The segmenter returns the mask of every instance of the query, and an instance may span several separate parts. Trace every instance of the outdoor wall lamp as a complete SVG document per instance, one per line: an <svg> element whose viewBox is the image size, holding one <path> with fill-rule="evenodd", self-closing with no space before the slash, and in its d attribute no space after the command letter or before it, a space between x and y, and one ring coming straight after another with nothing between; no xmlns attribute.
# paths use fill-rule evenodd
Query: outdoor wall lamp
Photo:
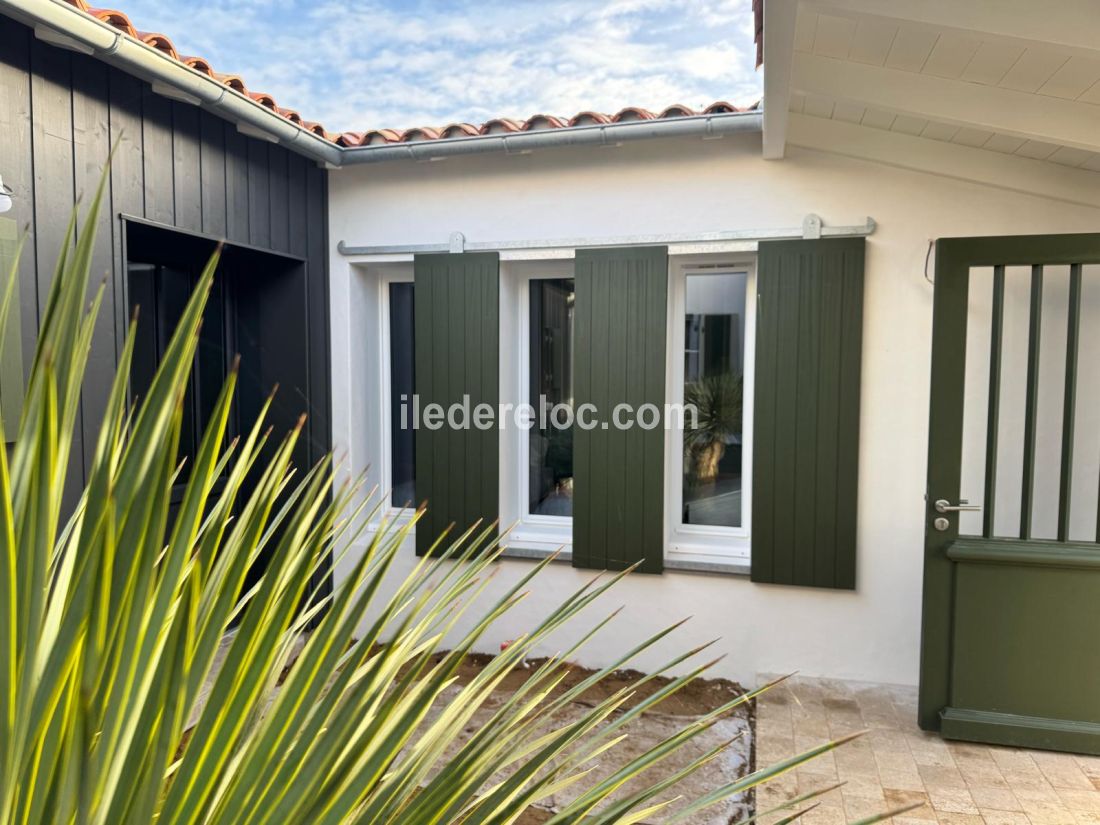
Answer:
<svg viewBox="0 0 1100 825"><path fill-rule="evenodd" d="M13 191L10 187L3 183L2 177L0 177L0 213L5 213L11 210L13 204L12 199Z"/></svg>

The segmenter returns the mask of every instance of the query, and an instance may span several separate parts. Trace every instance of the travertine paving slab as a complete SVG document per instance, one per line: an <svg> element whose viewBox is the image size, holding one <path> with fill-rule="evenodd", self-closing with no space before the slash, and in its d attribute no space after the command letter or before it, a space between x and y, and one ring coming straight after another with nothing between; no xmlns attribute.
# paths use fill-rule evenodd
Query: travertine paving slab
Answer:
<svg viewBox="0 0 1100 825"><path fill-rule="evenodd" d="M869 730L865 736L836 750L828 761L814 761L797 771L795 781L784 779L757 791L757 810L763 812L795 796L843 781L843 787L824 796L817 807L800 818L803 825L836 825L913 804L920 805L893 820L900 825L1100 825L1100 757L1094 757L945 741L916 727L917 695L915 688L794 677L765 694L757 704L757 767L762 767L854 730ZM763 824L770 825L789 813L762 818Z"/></svg>

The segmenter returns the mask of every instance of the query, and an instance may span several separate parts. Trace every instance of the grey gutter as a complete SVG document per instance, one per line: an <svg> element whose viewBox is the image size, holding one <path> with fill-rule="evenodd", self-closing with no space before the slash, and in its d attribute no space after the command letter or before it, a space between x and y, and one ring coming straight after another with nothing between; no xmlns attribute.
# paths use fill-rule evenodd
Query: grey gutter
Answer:
<svg viewBox="0 0 1100 825"><path fill-rule="evenodd" d="M125 34L106 23L83 13L58 0L0 0L0 12L33 27L40 39L90 54L110 65L151 82L159 93L202 106L236 123L249 134L254 132L321 163L339 166L343 149L254 101L250 98Z"/></svg>
<svg viewBox="0 0 1100 825"><path fill-rule="evenodd" d="M500 152L515 154L542 149L569 146L611 146L630 141L666 137L714 137L743 132L761 132L763 114L759 111L722 113L550 129L494 135L427 140L396 144L385 144L343 148L340 165L383 162L398 160L429 160L449 157Z"/></svg>

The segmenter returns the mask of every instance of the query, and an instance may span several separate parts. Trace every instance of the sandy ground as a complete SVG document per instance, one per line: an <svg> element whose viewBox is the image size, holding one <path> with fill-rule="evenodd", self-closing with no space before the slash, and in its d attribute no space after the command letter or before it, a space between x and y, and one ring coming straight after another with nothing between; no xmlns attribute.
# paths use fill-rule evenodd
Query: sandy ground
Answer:
<svg viewBox="0 0 1100 825"><path fill-rule="evenodd" d="M725 742L732 742L720 756L652 801L692 799L748 774L752 761L754 708L750 702L726 717L654 767L640 780L629 783L618 793L626 795L638 790L643 785L679 770L691 760ZM620 729L627 738L600 757L584 787L599 782L639 755L699 717L724 704L744 692L741 686L723 679L697 679ZM643 676L636 671L617 671L578 697L554 717L542 723L544 731L576 720L594 705ZM516 667L476 713L452 751L456 751L535 670L543 660L531 660L526 667ZM691 825L729 825L750 817L752 802L748 792L711 807L687 821ZM430 713L429 718L456 696L461 688L492 659L488 656L474 653L462 664L457 684L450 686ZM521 825L540 825L575 797L577 791L571 789L528 810L520 821ZM669 680L657 678L639 687L626 704L627 708L651 695ZM588 677L593 672L576 666L558 689L565 690ZM192 724L197 716L213 678L212 674L193 713ZM215 662L215 674L232 640L228 636ZM678 808L675 801L666 811L672 813ZM652 822L659 823L664 818L658 814Z"/></svg>
<svg viewBox="0 0 1100 825"><path fill-rule="evenodd" d="M687 723L726 703L744 691L740 686L729 681L699 679L622 728L627 738L608 753L602 755L591 775L590 785L612 774L627 762L680 729ZM751 764L752 732L751 707L746 706L719 722L653 768L647 776L649 781L676 772L694 758L724 742L735 740L722 755L691 776L671 787L653 801L697 797L745 775ZM571 703L546 726L566 724L577 719L601 700L643 675L635 671L621 671L610 676ZM737 822L750 815L749 794L743 794L702 812L688 821L694 825L724 825ZM470 735L541 664L541 660L532 660L527 668L517 668L505 679L502 686L476 714L465 734ZM519 821L524 825L536 825L545 821L578 793L571 789L531 810ZM489 656L475 655L468 658L460 673L460 684L472 678L489 660ZM629 703L635 703L650 695L668 680L656 679L640 687ZM586 678L592 672L578 667L573 669L563 689ZM635 781L624 787L621 794L630 794L649 782ZM449 689L451 697L460 689L455 686ZM677 810L675 802L667 811ZM653 822L661 822L659 814Z"/></svg>

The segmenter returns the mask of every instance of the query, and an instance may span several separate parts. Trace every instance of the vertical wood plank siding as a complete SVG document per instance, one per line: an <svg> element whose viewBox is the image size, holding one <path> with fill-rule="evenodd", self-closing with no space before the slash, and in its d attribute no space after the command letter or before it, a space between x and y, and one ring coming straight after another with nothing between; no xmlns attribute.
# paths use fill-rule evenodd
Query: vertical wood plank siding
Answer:
<svg viewBox="0 0 1100 825"><path fill-rule="evenodd" d="M473 412L480 403L491 405L495 415L499 402L499 254L477 253L416 255L414 260L415 342L415 391L419 399L421 422L416 432L416 496L428 509L416 528L416 553L424 554L446 529L453 524L452 540L480 520L479 532L498 518L499 480L499 432L495 425L484 430L473 426ZM464 395L469 397L469 419L465 428L452 428L447 421L434 430L424 425L423 415L428 404L440 404L445 413L452 404L462 403Z"/></svg>
<svg viewBox="0 0 1100 825"><path fill-rule="evenodd" d="M105 299L91 351L71 469L75 483L81 481L86 454L92 448L129 315L125 265L125 233L120 214L304 257L307 263L308 340L302 341L309 367L309 387L283 387L279 392L308 411L308 459L317 460L330 446L328 370L326 172L281 147L241 135L234 125L198 108L154 94L148 84L87 56L52 47L36 39L29 27L0 16L0 127L4 136L0 172L14 191L12 211L5 216L30 229L20 266L19 288L24 371L32 359L39 320L75 197L90 198L112 145L117 144L97 237L91 287L107 275Z"/></svg>
<svg viewBox="0 0 1100 825"><path fill-rule="evenodd" d="M573 566L587 568L621 570L641 560L641 572L658 573L663 569L664 519L664 428L615 428L612 417L616 404L629 404L635 417L643 404L654 404L661 410L665 402L668 257L666 246L576 251L575 366L575 405L591 404L599 424L591 430L574 425L574 507Z"/></svg>
<svg viewBox="0 0 1100 825"><path fill-rule="evenodd" d="M855 588L856 522L864 247L864 239L831 239L814 241L763 242L759 245L754 421L752 580L762 582L849 589Z"/></svg>

